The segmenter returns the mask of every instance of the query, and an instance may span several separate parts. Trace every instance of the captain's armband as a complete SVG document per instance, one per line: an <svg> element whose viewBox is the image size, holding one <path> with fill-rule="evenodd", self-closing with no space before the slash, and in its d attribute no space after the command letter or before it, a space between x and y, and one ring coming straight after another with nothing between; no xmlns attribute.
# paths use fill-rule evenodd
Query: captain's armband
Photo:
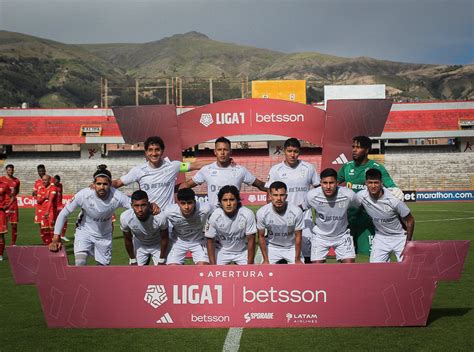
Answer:
<svg viewBox="0 0 474 352"><path fill-rule="evenodd" d="M183 172L187 172L191 169L190 168L191 163L189 162L181 162L180 170L178 171Z"/></svg>

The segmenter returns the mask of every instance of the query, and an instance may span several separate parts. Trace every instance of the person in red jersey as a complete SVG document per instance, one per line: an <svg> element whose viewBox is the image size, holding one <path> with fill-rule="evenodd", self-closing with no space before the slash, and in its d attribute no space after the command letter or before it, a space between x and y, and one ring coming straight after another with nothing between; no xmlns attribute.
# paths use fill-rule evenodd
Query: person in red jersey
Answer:
<svg viewBox="0 0 474 352"><path fill-rule="evenodd" d="M63 186L61 182L60 183L61 179L59 175L55 175L53 178L53 183L56 188L56 197L57 213L56 211L54 222L56 222L57 216L58 216L60 211L64 208L63 199ZM66 222L61 232L61 239L66 242L69 242L69 239L65 236L67 229L67 222Z"/></svg>
<svg viewBox="0 0 474 352"><path fill-rule="evenodd" d="M54 225L54 221L56 217L57 211L57 202L56 193L57 195L56 187L51 182L51 176L45 174L42 178L43 187L39 187L38 192L36 196L38 207L38 217L40 221L40 235L43 243L47 245L51 242L52 238L53 231Z"/></svg>
<svg viewBox="0 0 474 352"><path fill-rule="evenodd" d="M42 178L46 173L46 169L44 165L40 163L37 167L37 171L39 176L39 179L35 181L33 189L32 196L36 198L37 194L39 190L43 185ZM36 204L35 210L34 223L36 223L40 225L40 229L41 229L40 220L38 212L40 207Z"/></svg>
<svg viewBox="0 0 474 352"><path fill-rule="evenodd" d="M17 226L19 219L19 215L18 204L16 196L19 194L20 184L20 180L14 176L14 165L9 164L5 167L6 171L6 175L0 178L3 182L7 183L10 188L10 193L8 205L6 212L6 217L11 226L11 245L15 245L17 238Z"/></svg>
<svg viewBox="0 0 474 352"><path fill-rule="evenodd" d="M0 261L4 260L3 259L3 254L5 246L5 239L4 235L7 231L6 209L8 208L9 199L10 193L10 188L8 184L1 180L0 181Z"/></svg>

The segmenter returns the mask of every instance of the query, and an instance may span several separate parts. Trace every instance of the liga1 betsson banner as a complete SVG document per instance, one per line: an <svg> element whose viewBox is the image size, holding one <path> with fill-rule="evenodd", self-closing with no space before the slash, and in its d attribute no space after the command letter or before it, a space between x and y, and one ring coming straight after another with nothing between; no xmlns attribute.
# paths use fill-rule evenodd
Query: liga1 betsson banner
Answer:
<svg viewBox="0 0 474 352"><path fill-rule="evenodd" d="M101 328L217 328L240 327L335 327L362 326L421 326L426 324L438 280L456 280L460 278L470 241L410 241L407 246L403 263L369 263L305 265L238 265L222 266L213 265L155 266L91 266L77 267L68 265L65 251L53 253L43 246L8 246L7 252L16 284L36 284L43 311L48 327Z"/></svg>

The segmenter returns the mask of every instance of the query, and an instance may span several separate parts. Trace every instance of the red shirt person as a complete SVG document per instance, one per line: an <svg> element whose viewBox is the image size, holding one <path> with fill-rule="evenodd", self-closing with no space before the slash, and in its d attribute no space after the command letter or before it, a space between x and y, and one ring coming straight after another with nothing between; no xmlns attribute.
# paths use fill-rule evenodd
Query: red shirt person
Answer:
<svg viewBox="0 0 474 352"><path fill-rule="evenodd" d="M12 232L11 245L15 245L17 238L17 226L19 219L19 215L18 202L16 197L19 193L20 187L20 180L14 176L14 165L9 164L5 167L6 171L6 175L0 178L3 182L7 183L10 188L10 194L9 198L8 207L6 211L7 222L10 222Z"/></svg>
<svg viewBox="0 0 474 352"><path fill-rule="evenodd" d="M51 182L51 176L45 174L42 178L43 186L39 188L36 196L37 204L38 218L40 221L40 235L42 240L44 244L49 244L51 241L53 232L54 224L55 219L57 215L57 196L56 198L57 191L55 186Z"/></svg>
<svg viewBox="0 0 474 352"><path fill-rule="evenodd" d="M8 184L0 180L0 261L3 260L3 254L5 246L5 240L4 235L7 231L6 211L8 208L10 192L10 188Z"/></svg>
<svg viewBox="0 0 474 352"><path fill-rule="evenodd" d="M61 179L59 175L55 175L53 178L53 183L56 188L56 199L57 211L55 215L56 215L54 220L56 223L56 219L60 212L64 207L63 200L63 186L61 182L60 183ZM65 236L67 229L67 222L66 222L61 232L61 238L63 241L67 242L70 240Z"/></svg>
<svg viewBox="0 0 474 352"><path fill-rule="evenodd" d="M37 171L39 176L39 179L35 181L32 194L33 197L36 197L39 190L43 185L42 178L46 173L46 169L44 165L40 163L37 167ZM35 212L34 223L36 223L40 224L40 221L38 213L39 208L37 205L35 208ZM40 227L41 229L41 224Z"/></svg>

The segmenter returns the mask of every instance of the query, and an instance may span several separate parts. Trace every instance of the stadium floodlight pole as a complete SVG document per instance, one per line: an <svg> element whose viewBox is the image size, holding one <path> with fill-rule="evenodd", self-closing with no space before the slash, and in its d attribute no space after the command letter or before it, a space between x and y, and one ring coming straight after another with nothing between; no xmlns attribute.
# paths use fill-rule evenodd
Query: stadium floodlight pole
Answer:
<svg viewBox="0 0 474 352"><path fill-rule="evenodd" d="M137 78L135 81L135 102L136 106L139 106L139 81Z"/></svg>
<svg viewBox="0 0 474 352"><path fill-rule="evenodd" d="M210 104L214 103L213 102L213 82L212 78L213 77L209 78L209 83L210 99Z"/></svg>

